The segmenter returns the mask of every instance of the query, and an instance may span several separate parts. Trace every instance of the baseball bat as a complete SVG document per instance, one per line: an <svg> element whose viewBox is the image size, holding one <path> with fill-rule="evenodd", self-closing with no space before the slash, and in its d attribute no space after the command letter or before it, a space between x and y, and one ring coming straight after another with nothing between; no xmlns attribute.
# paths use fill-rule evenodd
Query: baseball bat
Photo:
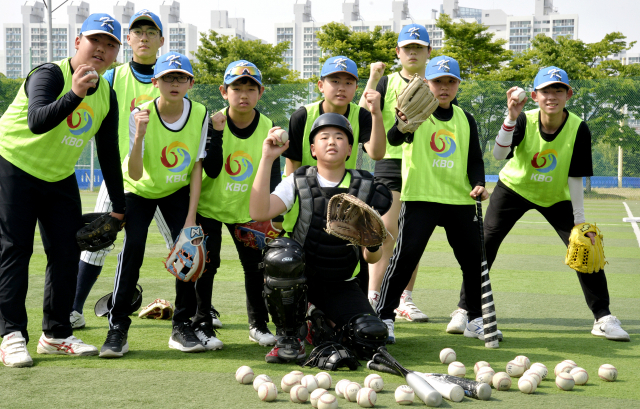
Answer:
<svg viewBox="0 0 640 409"><path fill-rule="evenodd" d="M376 363L386 366L389 368L394 368L394 364L392 363L379 353L377 353L373 355L372 360Z"/></svg>
<svg viewBox="0 0 640 409"><path fill-rule="evenodd" d="M417 373L424 378L432 376L438 377L447 382L456 384L462 387L466 396L476 399L483 400L489 400L491 396L492 392L491 388L488 384L446 374L432 373Z"/></svg>
<svg viewBox="0 0 640 409"><path fill-rule="evenodd" d="M482 257L481 262L481 299L485 347L490 348L499 348L498 332L495 307L489 274L489 269L486 254L484 237L484 233L481 198L476 196L476 213L479 231Z"/></svg>
<svg viewBox="0 0 640 409"><path fill-rule="evenodd" d="M390 374L400 376L402 376L402 374L392 368L382 364L379 364L373 361L368 361L367 363L367 367L368 369L376 371Z"/></svg>
<svg viewBox="0 0 640 409"><path fill-rule="evenodd" d="M407 383L414 391L417 396L429 407L438 407L442 402L442 395L438 392L418 374L416 372L410 371L401 365L396 359L391 356L384 346L378 347L378 353L385 357L393 366L397 370L404 376Z"/></svg>
<svg viewBox="0 0 640 409"><path fill-rule="evenodd" d="M460 385L448 382L447 382L441 378L433 376L423 378L446 399L454 402L458 402L462 401L465 395L464 389Z"/></svg>

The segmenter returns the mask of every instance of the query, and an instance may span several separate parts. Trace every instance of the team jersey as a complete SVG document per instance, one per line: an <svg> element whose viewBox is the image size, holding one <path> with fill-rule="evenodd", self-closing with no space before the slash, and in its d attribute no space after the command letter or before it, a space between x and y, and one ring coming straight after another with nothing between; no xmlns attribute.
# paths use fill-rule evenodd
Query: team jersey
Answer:
<svg viewBox="0 0 640 409"><path fill-rule="evenodd" d="M384 97L384 108L382 111L383 122L385 130L385 133L395 125L396 116L396 112L395 112L397 97L403 90L407 83L400 74L397 72L388 76L388 79L386 93ZM401 159L403 148L400 146L391 146L387 140L386 151L384 159Z"/></svg>
<svg viewBox="0 0 640 409"><path fill-rule="evenodd" d="M48 182L59 181L75 173L75 165L86 145L99 129L110 108L110 88L105 80L98 81L97 90L91 95L87 95L73 112L63 121L51 130L42 134L35 134L30 131L28 124L28 109L29 99L26 94L24 84L20 88L15 99L0 119L0 155L15 166L35 177ZM69 58L53 63L59 66L64 77L64 88L56 99L59 99L70 91L72 86L72 75Z"/></svg>
<svg viewBox="0 0 640 409"><path fill-rule="evenodd" d="M213 179L204 175L198 207L198 213L202 216L226 223L245 223L251 221L249 210L251 187L255 178L258 166L262 157L262 145L273 125L272 121L264 115L256 112L260 117L257 127L252 135L245 139L236 137L231 131L227 120L223 133L223 156L224 168L217 178ZM225 113L225 108L219 112Z"/></svg>
<svg viewBox="0 0 640 409"><path fill-rule="evenodd" d="M561 132L550 142L545 141L540 134L539 108L526 112L527 124L524 139L514 148L513 156L501 171L499 175L500 180L509 188L526 199L540 206L547 207L564 200L570 200L570 196L568 184L569 171L577 133L582 121L579 117L572 113L568 112L568 118Z"/></svg>
<svg viewBox="0 0 640 409"><path fill-rule="evenodd" d="M202 136L203 125L208 118L206 107L198 102L191 101L187 120L181 130L177 131L171 130L165 126L159 114L154 100L141 104L140 109L150 109L149 121L144 139L143 174L139 180L135 181L129 177L128 171L129 155L125 157L122 167L124 178L124 185L126 190L148 199L156 199L165 197L190 184L191 172L198 159Z"/></svg>

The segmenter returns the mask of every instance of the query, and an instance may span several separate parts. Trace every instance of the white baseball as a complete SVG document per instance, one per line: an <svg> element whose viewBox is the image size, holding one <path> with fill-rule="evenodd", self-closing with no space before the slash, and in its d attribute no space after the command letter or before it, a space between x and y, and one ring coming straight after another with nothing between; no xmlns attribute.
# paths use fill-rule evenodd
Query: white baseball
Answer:
<svg viewBox="0 0 640 409"><path fill-rule="evenodd" d="M308 400L309 396L309 392L304 386L300 385L295 385L291 388L290 393L290 400L294 403L304 403Z"/></svg>
<svg viewBox="0 0 640 409"><path fill-rule="evenodd" d="M351 381L347 379L343 379L339 381L338 382L335 387L335 391L338 397L344 397L344 390L347 384L349 384Z"/></svg>
<svg viewBox="0 0 640 409"><path fill-rule="evenodd" d="M525 367L525 371L526 370L530 369L531 363L528 357L521 355L520 356L516 356L514 359L514 361L521 363Z"/></svg>
<svg viewBox="0 0 640 409"><path fill-rule="evenodd" d="M314 390L318 388L318 383L314 375L306 375L300 380L300 384L306 388L309 392L313 392Z"/></svg>
<svg viewBox="0 0 640 409"><path fill-rule="evenodd" d="M519 377L523 375L524 371L524 365L518 362L514 361L509 361L507 365L506 366L506 372L512 377Z"/></svg>
<svg viewBox="0 0 640 409"><path fill-rule="evenodd" d="M402 385L396 388L395 395L395 399L398 404L403 405L411 405L415 398L415 393L413 389L407 385Z"/></svg>
<svg viewBox="0 0 640 409"><path fill-rule="evenodd" d="M453 349L449 348L446 348L441 351L439 356L440 358L441 363L445 364L449 364L455 361L457 357L456 353Z"/></svg>
<svg viewBox="0 0 640 409"><path fill-rule="evenodd" d="M259 387L262 383L268 382L272 382L272 380L268 375L262 374L257 376L256 376L253 381L253 389L257 391Z"/></svg>
<svg viewBox="0 0 640 409"><path fill-rule="evenodd" d="M476 376L476 380L477 382L486 383L490 385L492 385L492 381L495 374L495 371L490 367L483 367L477 372Z"/></svg>
<svg viewBox="0 0 640 409"><path fill-rule="evenodd" d="M564 372L560 372L556 377L555 382L557 387L561 389L561 390L568 391L572 390L575 384L575 381L573 377L570 373Z"/></svg>
<svg viewBox="0 0 640 409"><path fill-rule="evenodd" d="M318 388L311 393L310 398L310 402L312 406L312 407L317 408L318 406L318 401L322 395L326 394L327 392L328 391L322 388Z"/></svg>
<svg viewBox="0 0 640 409"><path fill-rule="evenodd" d="M252 369L250 367L246 366L241 366L236 372L235 377L236 381L242 384L251 384L254 378L254 373Z"/></svg>
<svg viewBox="0 0 640 409"><path fill-rule="evenodd" d="M324 393L319 399L317 408L320 409L337 409L338 407L338 402L336 397L328 393Z"/></svg>
<svg viewBox="0 0 640 409"><path fill-rule="evenodd" d="M598 371L598 376L602 379L606 381L611 382L616 381L618 375L618 371L617 370L613 365L608 364L604 364L602 365L601 365Z"/></svg>
<svg viewBox="0 0 640 409"><path fill-rule="evenodd" d="M295 377L299 383L300 379L301 380L304 375L302 371L296 370L289 372L289 375L292 375L294 379Z"/></svg>
<svg viewBox="0 0 640 409"><path fill-rule="evenodd" d="M315 375L315 376L318 386L318 388L320 388L328 390L332 385L332 378L330 374L326 372L321 372Z"/></svg>
<svg viewBox="0 0 640 409"><path fill-rule="evenodd" d="M526 96L526 92L522 88L518 87L513 93L512 96L514 96L518 98L518 102L522 102Z"/></svg>
<svg viewBox="0 0 640 409"><path fill-rule="evenodd" d="M274 130L274 135L279 137L281 141L282 142L277 145L282 146L288 141L289 136L287 131L283 129L279 129L275 131Z"/></svg>
<svg viewBox="0 0 640 409"><path fill-rule="evenodd" d="M296 374L289 373L282 378L281 383L281 388L283 392L290 392L293 386L298 385L300 384L300 380Z"/></svg>
<svg viewBox="0 0 640 409"><path fill-rule="evenodd" d="M564 360L563 362L567 363L573 366L574 367L578 366L577 365L575 361L571 360Z"/></svg>
<svg viewBox="0 0 640 409"><path fill-rule="evenodd" d="M364 387L370 388L374 390L375 392L379 392L383 390L384 384L384 382L381 376L377 374L371 374L366 377L364 381Z"/></svg>
<svg viewBox="0 0 640 409"><path fill-rule="evenodd" d="M531 377L536 380L536 386L539 386L542 380L542 378L539 373L534 370L528 369L530 370L525 371L523 375L523 377L527 376Z"/></svg>
<svg viewBox="0 0 640 409"><path fill-rule="evenodd" d="M274 401L277 397L277 389L275 384L271 382L265 382L259 386L258 393L259 398L263 401L269 402Z"/></svg>
<svg viewBox="0 0 640 409"><path fill-rule="evenodd" d="M534 392L536 390L537 386L537 381L531 377L527 375L522 377L518 380L518 387L521 392L526 394L530 394Z"/></svg>
<svg viewBox="0 0 640 409"><path fill-rule="evenodd" d="M99 76L97 72L98 71L92 70L88 70L90 71L85 71L85 74L84 72L83 77L91 74ZM88 82L94 83L96 83L98 82L98 78L94 79L92 79Z"/></svg>
<svg viewBox="0 0 640 409"><path fill-rule="evenodd" d="M455 361L451 363L450 363L448 367L448 374L454 376L464 377L466 373L466 369L464 365L461 362Z"/></svg>
<svg viewBox="0 0 640 409"><path fill-rule="evenodd" d="M580 367L576 367L572 369L570 373L573 377L576 385L583 385L587 383L589 378L588 374L586 370Z"/></svg>
<svg viewBox="0 0 640 409"><path fill-rule="evenodd" d="M558 374L562 372L569 373L575 366L570 363L563 361L556 365L554 369L554 373L557 377L559 375Z"/></svg>
<svg viewBox="0 0 640 409"><path fill-rule="evenodd" d="M478 375L477 374L480 369L481 368L486 367L490 367L490 365L488 362L484 361L479 361L475 363L474 368L474 374Z"/></svg>
<svg viewBox="0 0 640 409"><path fill-rule="evenodd" d="M531 365L530 369L535 371L540 375L542 379L546 378L548 374L548 370L546 366L544 364L540 363L535 363Z"/></svg>
<svg viewBox="0 0 640 409"><path fill-rule="evenodd" d="M492 380L493 385L496 390L504 391L509 390L512 384L511 378L509 376L506 372L499 372L494 375L494 376Z"/></svg>
<svg viewBox="0 0 640 409"><path fill-rule="evenodd" d="M373 389L368 387L364 387L358 391L356 400L359 406L367 408L374 407L377 401L377 392Z"/></svg>
<svg viewBox="0 0 640 409"><path fill-rule="evenodd" d="M356 402L357 398L357 394L361 389L361 387L359 383L355 382L351 382L345 386L344 391L344 399L350 402Z"/></svg>

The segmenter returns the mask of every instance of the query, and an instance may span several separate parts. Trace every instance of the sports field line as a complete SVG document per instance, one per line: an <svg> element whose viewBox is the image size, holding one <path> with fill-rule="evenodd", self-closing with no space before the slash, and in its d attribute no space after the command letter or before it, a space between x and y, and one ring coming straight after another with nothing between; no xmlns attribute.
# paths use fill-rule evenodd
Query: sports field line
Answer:
<svg viewBox="0 0 640 409"><path fill-rule="evenodd" d="M516 223L535 224L549 224L549 222L547 221L524 221L520 220ZM598 225L609 226L626 226L626 223L598 223ZM640 240L639 238L639 242L640 244Z"/></svg>
<svg viewBox="0 0 640 409"><path fill-rule="evenodd" d="M632 221L631 224L639 245L640 247L640 230L638 226L638 222ZM634 217L629 207L626 202L622 202L625 207L629 218L633 218Z"/></svg>

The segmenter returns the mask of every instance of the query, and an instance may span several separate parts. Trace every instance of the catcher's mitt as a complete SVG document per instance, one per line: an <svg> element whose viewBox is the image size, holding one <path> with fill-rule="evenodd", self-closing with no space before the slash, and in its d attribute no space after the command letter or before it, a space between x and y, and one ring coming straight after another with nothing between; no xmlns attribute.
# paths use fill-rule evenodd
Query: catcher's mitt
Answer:
<svg viewBox="0 0 640 409"><path fill-rule="evenodd" d="M186 282L190 281L195 282L205 271L205 265L207 252L206 249L206 239L200 226L194 226L182 229L175 242L164 264L167 270L178 279ZM193 244L196 239L203 239L197 244Z"/></svg>
<svg viewBox="0 0 640 409"><path fill-rule="evenodd" d="M81 250L93 252L103 249L113 244L117 237L117 233L124 227L125 221L110 216L110 213L89 213L82 215L82 220L85 225L76 233L76 239Z"/></svg>
<svg viewBox="0 0 640 409"><path fill-rule="evenodd" d="M235 225L234 234L237 240L241 242L246 246L256 249L263 250L266 246L268 242L282 235L282 230L275 228L270 220L262 222L251 221L246 223Z"/></svg>
<svg viewBox="0 0 640 409"><path fill-rule="evenodd" d="M577 271L583 273L592 273L597 272L603 269L606 262L603 249L603 236L595 224L583 223L573 227L570 235L565 264ZM594 245L591 240L586 234L590 232L596 233Z"/></svg>
<svg viewBox="0 0 640 409"><path fill-rule="evenodd" d="M439 106L439 102L430 90L428 84L423 81L416 73L397 98L396 110L397 126L398 130L403 133L414 133L422 123L426 121L437 108ZM399 111L406 116L406 121L402 120L399 115Z"/></svg>
<svg viewBox="0 0 640 409"><path fill-rule="evenodd" d="M145 318L163 320L169 320L173 317L174 311L174 306L170 302L163 299L155 299L152 303L148 304L139 314L139 318Z"/></svg>
<svg viewBox="0 0 640 409"><path fill-rule="evenodd" d="M381 218L378 212L354 196L344 193L332 196L329 201L327 212L327 223L325 231L330 234L348 241L355 246L359 246L372 247L381 245L387 237L387 231Z"/></svg>

